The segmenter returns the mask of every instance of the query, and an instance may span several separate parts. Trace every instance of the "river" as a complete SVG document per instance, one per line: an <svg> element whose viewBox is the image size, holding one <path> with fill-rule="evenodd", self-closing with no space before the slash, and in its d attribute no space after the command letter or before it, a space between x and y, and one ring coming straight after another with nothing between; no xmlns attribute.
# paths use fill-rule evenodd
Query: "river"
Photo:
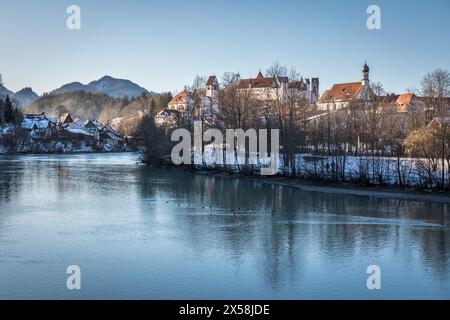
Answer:
<svg viewBox="0 0 450 320"><path fill-rule="evenodd" d="M133 153L105 154L0 156L0 299L367 299L450 299L450 206L443 204L304 191L252 181L148 168L138 163L138 155ZM81 290L67 290L66 285L66 268L75 264L81 269ZM369 290L366 285L369 265L379 265L381 272L381 290Z"/></svg>

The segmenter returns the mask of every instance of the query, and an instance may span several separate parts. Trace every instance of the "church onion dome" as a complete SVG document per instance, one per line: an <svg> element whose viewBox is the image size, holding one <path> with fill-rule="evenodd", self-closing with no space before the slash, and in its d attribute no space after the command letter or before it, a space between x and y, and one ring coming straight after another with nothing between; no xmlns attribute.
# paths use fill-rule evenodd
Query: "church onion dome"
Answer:
<svg viewBox="0 0 450 320"><path fill-rule="evenodd" d="M366 62L363 67L363 72L369 72L369 68Z"/></svg>

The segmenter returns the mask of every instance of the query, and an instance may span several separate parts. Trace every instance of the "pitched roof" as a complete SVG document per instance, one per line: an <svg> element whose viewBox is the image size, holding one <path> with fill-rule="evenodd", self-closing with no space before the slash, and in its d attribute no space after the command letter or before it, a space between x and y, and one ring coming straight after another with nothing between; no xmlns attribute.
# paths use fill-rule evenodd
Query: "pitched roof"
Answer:
<svg viewBox="0 0 450 320"><path fill-rule="evenodd" d="M24 115L24 117L22 123L22 128L30 130L34 128L39 129L43 129L55 126L55 122L50 119L46 117L44 113L38 115L28 114Z"/></svg>
<svg viewBox="0 0 450 320"><path fill-rule="evenodd" d="M410 104L412 100L415 96L414 94L400 94L397 99L396 102L397 105L406 105Z"/></svg>
<svg viewBox="0 0 450 320"><path fill-rule="evenodd" d="M178 94L174 97L173 98L169 103L170 104L178 103L182 103L186 101L190 96L190 93L186 91L184 91Z"/></svg>
<svg viewBox="0 0 450 320"><path fill-rule="evenodd" d="M207 81L206 84L207 86L211 85L215 84L213 83L217 81L217 80L216 76L212 75L214 76L210 76Z"/></svg>
<svg viewBox="0 0 450 320"><path fill-rule="evenodd" d="M60 123L68 123L73 122L73 120L70 114L71 113L66 113L60 117L58 121Z"/></svg>
<svg viewBox="0 0 450 320"><path fill-rule="evenodd" d="M334 84L330 90L325 91L321 98L320 97L320 102L339 100L349 100L357 98L363 87L362 82L353 82L355 83L350 83Z"/></svg>
<svg viewBox="0 0 450 320"><path fill-rule="evenodd" d="M434 127L441 127L443 124L447 126L450 126L450 117L436 117L429 123L427 127L429 128Z"/></svg>
<svg viewBox="0 0 450 320"><path fill-rule="evenodd" d="M159 118L162 117L177 116L181 113L179 111L171 109L163 109L155 116Z"/></svg>
<svg viewBox="0 0 450 320"><path fill-rule="evenodd" d="M288 88L293 89L306 90L306 88L307 84L305 82L301 81L293 81L289 83Z"/></svg>
<svg viewBox="0 0 450 320"><path fill-rule="evenodd" d="M277 80L277 78L280 83L285 83L289 82L287 77L273 77L265 78L260 71L255 79L249 78L251 79L241 79L238 86L239 89L260 88L268 88L273 87L278 85Z"/></svg>

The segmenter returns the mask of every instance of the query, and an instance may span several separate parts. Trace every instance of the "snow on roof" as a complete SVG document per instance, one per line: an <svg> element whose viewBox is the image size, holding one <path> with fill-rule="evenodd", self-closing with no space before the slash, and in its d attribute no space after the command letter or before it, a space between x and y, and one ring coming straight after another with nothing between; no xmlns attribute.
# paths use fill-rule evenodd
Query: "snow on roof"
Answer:
<svg viewBox="0 0 450 320"><path fill-rule="evenodd" d="M107 137L108 138L112 140L122 141L123 139L117 135L111 132L104 132L104 133Z"/></svg>
<svg viewBox="0 0 450 320"><path fill-rule="evenodd" d="M74 128L68 128L67 131L71 132L69 133L84 135L88 136L92 136L93 135L88 132L82 129Z"/></svg>
<svg viewBox="0 0 450 320"><path fill-rule="evenodd" d="M22 123L22 128L31 130L35 128L38 129L44 129L50 127L55 126L56 122L54 119L50 119L45 116L45 114L36 115L32 115L28 114L29 115L24 115L24 117Z"/></svg>
<svg viewBox="0 0 450 320"><path fill-rule="evenodd" d="M80 119L78 118L76 119L70 124L68 128L71 129L81 129L85 127L85 123Z"/></svg>
<svg viewBox="0 0 450 320"><path fill-rule="evenodd" d="M171 109L166 109L166 108L162 110L155 116L158 118L173 116L177 116L179 115L179 111Z"/></svg>

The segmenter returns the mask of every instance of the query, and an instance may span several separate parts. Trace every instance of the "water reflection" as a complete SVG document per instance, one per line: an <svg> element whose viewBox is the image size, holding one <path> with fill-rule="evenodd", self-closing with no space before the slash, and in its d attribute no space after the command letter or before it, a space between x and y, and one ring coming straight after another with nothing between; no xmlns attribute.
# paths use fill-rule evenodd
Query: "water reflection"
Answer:
<svg viewBox="0 0 450 320"><path fill-rule="evenodd" d="M393 284L379 297L390 298L428 297L441 298L449 297L450 250L449 207L441 204L308 192L246 180L147 168L135 163L136 156L131 154L114 155L0 157L0 242L8 244L0 251L0 266L6 275L13 273L14 265L8 257L13 253L24 260L39 243L32 243L24 230L51 228L40 241L52 242L46 262L51 265L53 257L75 254L93 269L98 267L94 262L101 259L126 264L127 270L139 270L138 274L128 275L117 292L117 297L146 298L195 298L199 297L240 298L371 298L365 285L365 268L371 263L380 264ZM151 281L165 287L165 292L143 288L130 295L126 285L134 279ZM73 233L58 229L63 223L72 226ZM94 293L85 292L83 297L99 297L101 291ZM71 244L71 240L84 243L83 249ZM46 293L51 297L59 290L49 288ZM64 242L69 248L57 245ZM53 226L45 225L50 220Z"/></svg>

